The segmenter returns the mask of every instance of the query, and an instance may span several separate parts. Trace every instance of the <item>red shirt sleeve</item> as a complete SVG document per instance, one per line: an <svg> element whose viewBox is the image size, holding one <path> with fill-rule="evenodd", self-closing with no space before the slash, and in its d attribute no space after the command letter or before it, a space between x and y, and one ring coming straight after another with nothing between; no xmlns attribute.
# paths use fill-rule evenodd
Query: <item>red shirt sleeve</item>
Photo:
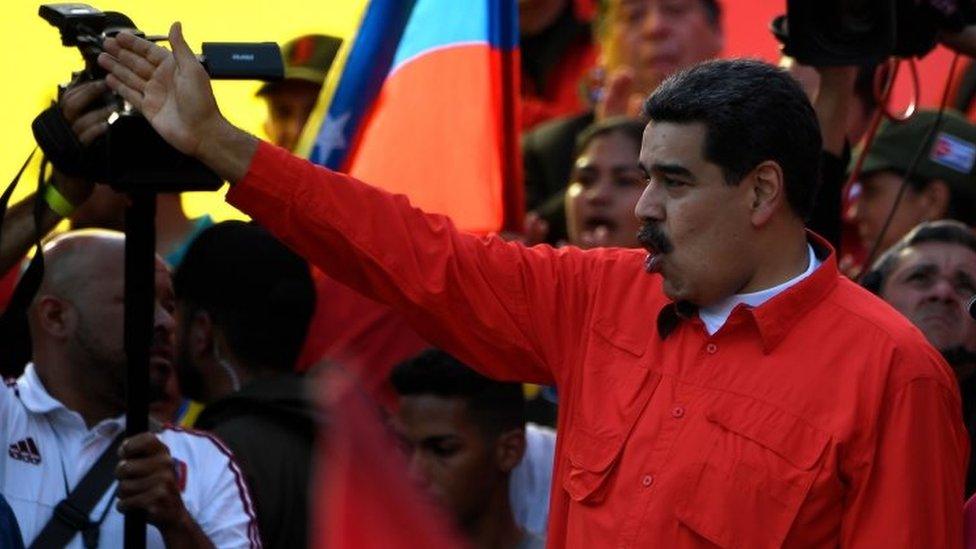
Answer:
<svg viewBox="0 0 976 549"><path fill-rule="evenodd" d="M584 252L577 249L555 250L547 246L526 247L494 237L483 238L457 231L448 217L425 213L411 206L405 196L392 194L294 157L284 150L262 142L244 179L230 190L227 199L329 275L369 297L399 309L422 337L495 378L551 384L559 379L570 342L580 342L579 330L596 289L587 271L600 267L600 252Z"/></svg>
<svg viewBox="0 0 976 549"><path fill-rule="evenodd" d="M907 381L890 393L879 421L875 459L853 483L854 491L847 500L842 527L841 547L961 547L963 540L962 528L965 474L970 444L961 419L961 405L958 393L941 380L929 376ZM914 353L916 359L926 360L922 353Z"/></svg>
<svg viewBox="0 0 976 549"><path fill-rule="evenodd" d="M414 356L430 345L412 330L402 316L391 308L370 299L327 276L318 269L312 267L312 275L315 283L317 303L309 328L304 348L298 362L298 370L303 372L324 361L338 363L358 373L363 386L369 390L381 388L387 380L390 372L397 364Z"/></svg>

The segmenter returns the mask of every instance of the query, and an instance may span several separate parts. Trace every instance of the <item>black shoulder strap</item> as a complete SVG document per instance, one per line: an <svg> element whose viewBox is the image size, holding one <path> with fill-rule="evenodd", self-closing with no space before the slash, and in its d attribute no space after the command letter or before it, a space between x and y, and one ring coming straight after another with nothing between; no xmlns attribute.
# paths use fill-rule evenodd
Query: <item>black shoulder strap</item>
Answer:
<svg viewBox="0 0 976 549"><path fill-rule="evenodd" d="M31 549L66 546L76 534L85 530L92 525L89 519L91 512L95 505L103 496L115 479L114 470L118 462L118 448L125 434L120 433L66 498L57 504L53 515L30 546Z"/></svg>

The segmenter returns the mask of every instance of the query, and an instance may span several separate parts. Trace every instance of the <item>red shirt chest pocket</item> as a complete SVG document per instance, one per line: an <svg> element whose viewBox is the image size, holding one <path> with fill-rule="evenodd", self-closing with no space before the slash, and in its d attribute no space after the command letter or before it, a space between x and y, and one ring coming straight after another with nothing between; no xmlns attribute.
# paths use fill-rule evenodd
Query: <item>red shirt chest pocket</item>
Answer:
<svg viewBox="0 0 976 549"><path fill-rule="evenodd" d="M570 436L568 449L569 463L562 485L573 501L588 504L598 504L604 500L608 479L621 452L623 444L614 437L603 438L578 431Z"/></svg>
<svg viewBox="0 0 976 549"><path fill-rule="evenodd" d="M745 396L723 395L705 414L710 439L697 459L692 459L681 475L682 490L675 509L677 520L696 534L721 547L730 548L765 548L782 546L811 487L820 472L831 437L800 418L773 405Z"/></svg>
<svg viewBox="0 0 976 549"><path fill-rule="evenodd" d="M585 361L580 369L571 398L562 403L570 407L570 423L566 433L568 463L561 483L572 500L589 505L602 503L607 491L608 480L612 477L624 446L642 411L661 381L661 374L647 368L643 361L645 342L613 331L611 325L596 323L589 342Z"/></svg>

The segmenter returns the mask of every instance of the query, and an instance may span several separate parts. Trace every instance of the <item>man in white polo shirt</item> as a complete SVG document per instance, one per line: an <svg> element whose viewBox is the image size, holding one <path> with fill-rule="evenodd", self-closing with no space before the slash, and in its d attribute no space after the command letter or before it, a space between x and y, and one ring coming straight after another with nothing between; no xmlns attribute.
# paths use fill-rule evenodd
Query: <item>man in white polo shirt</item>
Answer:
<svg viewBox="0 0 976 549"><path fill-rule="evenodd" d="M11 504L26 543L44 544L37 538L54 514L55 507L73 490L124 429L125 355L123 349L124 235L107 231L66 233L45 246L46 275L29 311L34 361L19 379L0 389L0 443L5 451L0 457L0 492ZM119 547L123 539L124 510L138 509L147 512L147 547L252 547L260 545L253 508L242 477L229 452L217 440L205 434L165 427L121 442L114 480L90 511L83 535L73 535L68 547ZM155 283L156 300L151 368L155 378L173 366L174 299L169 269L158 260Z"/></svg>

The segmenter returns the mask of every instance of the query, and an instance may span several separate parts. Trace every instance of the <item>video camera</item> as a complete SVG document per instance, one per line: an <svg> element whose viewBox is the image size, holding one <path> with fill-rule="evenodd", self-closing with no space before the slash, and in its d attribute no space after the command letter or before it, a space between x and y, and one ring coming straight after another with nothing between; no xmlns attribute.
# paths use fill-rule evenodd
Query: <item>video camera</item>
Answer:
<svg viewBox="0 0 976 549"><path fill-rule="evenodd" d="M909 57L922 57L935 46L940 31L956 32L976 22L976 6L972 0L829 0L823 1L787 0L787 15L776 18L772 25L773 34L784 44L783 52L803 64L814 66L860 65L877 63L890 56Z"/></svg>
<svg viewBox="0 0 976 549"><path fill-rule="evenodd" d="M110 184L117 191L145 190L159 192L180 192L218 189L222 183L218 176L197 160L181 153L166 143L152 128L146 119L116 94L107 91L101 105L93 105L93 109L111 104L117 114L111 116L107 133L87 147L81 145L57 106L50 107L34 120L32 128L38 144L55 167L68 174ZM85 4L42 4L38 14L60 31L62 45L79 49L86 64L83 70L72 74L71 83L59 87L59 98L68 88L86 81L103 79L107 73L96 63L105 39L114 36L123 30L153 41L164 41L166 36L145 36L126 15L116 12L103 12ZM276 42L259 43L204 43L199 59L212 79L281 81L284 71L280 51Z"/></svg>

